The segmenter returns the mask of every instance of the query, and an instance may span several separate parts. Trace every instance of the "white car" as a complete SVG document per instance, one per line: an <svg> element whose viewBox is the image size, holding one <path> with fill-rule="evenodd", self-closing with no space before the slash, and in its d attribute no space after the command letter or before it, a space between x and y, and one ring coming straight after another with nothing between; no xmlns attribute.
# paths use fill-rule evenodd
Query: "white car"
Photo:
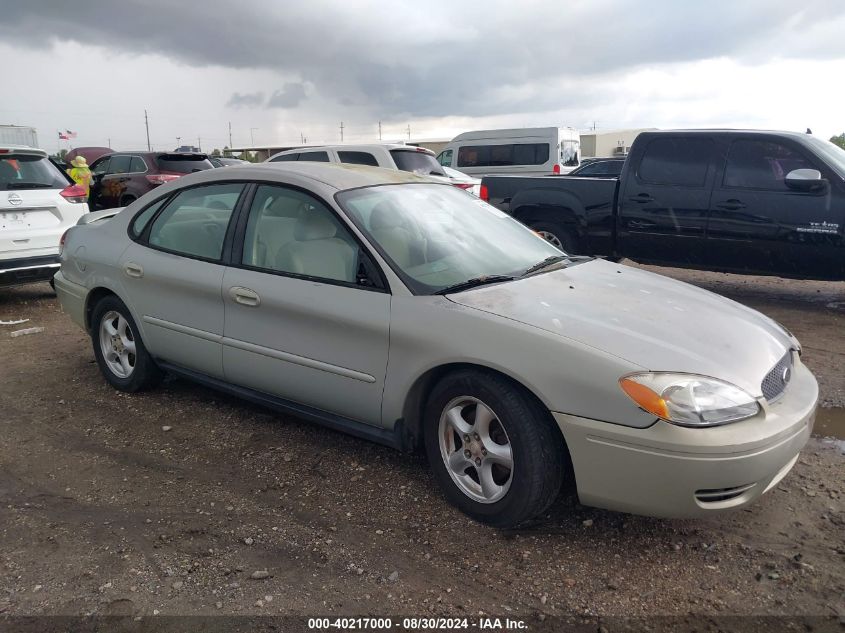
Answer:
<svg viewBox="0 0 845 633"><path fill-rule="evenodd" d="M0 287L49 280L59 268L60 237L88 211L87 198L82 187L71 183L68 177L50 161L45 151L28 147L12 145L0 145Z"/></svg>
<svg viewBox="0 0 845 633"><path fill-rule="evenodd" d="M433 152L427 149L403 144L361 144L357 145L345 144L332 146L313 146L280 152L268 158L265 162L277 162L302 161L365 165L409 172L441 182L446 182L479 196L481 181L457 170L441 166L436 160Z"/></svg>

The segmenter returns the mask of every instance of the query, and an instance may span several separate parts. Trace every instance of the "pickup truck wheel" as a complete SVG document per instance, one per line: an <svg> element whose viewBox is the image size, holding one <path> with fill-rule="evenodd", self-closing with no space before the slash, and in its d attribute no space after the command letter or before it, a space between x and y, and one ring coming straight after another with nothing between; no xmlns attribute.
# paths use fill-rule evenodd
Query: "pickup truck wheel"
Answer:
<svg viewBox="0 0 845 633"><path fill-rule="evenodd" d="M554 246L569 254L575 254L577 242L574 235L562 225L555 222L547 221L538 221L529 223L531 228Z"/></svg>
<svg viewBox="0 0 845 633"><path fill-rule="evenodd" d="M135 392L153 387L161 381L163 374L147 351L141 338L137 327L129 311L123 302L115 296L107 296L100 300L94 308L91 319L92 327L92 341L96 360L103 375L112 386L120 391Z"/></svg>
<svg viewBox="0 0 845 633"><path fill-rule="evenodd" d="M497 374L467 370L449 374L435 386L427 402L424 433L426 451L435 477L449 502L477 521L499 528L512 528L532 519L541 513L556 499L564 478L564 448L561 437L547 411L519 386Z"/></svg>

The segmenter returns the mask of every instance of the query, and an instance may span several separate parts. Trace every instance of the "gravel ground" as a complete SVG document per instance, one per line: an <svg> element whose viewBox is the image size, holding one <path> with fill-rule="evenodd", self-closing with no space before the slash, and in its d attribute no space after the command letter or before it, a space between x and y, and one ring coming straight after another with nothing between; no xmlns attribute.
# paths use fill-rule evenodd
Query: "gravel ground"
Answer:
<svg viewBox="0 0 845 633"><path fill-rule="evenodd" d="M552 615L783 614L845 616L845 463L840 444L815 437L788 478L746 511L700 521L657 520L584 508L567 494L531 529L501 532L472 522L443 502L422 458L409 456L262 409L180 380L169 380L155 392L136 395L116 393L100 378L87 337L68 321L46 284L0 291L0 320L28 318L26 325L0 327L0 614L309 614L518 615L532 622ZM845 336L845 285L655 269L726 295L762 310L791 328L805 345L805 360L818 376L826 406L845 404ZM12 339L11 330L35 326L45 331Z"/></svg>

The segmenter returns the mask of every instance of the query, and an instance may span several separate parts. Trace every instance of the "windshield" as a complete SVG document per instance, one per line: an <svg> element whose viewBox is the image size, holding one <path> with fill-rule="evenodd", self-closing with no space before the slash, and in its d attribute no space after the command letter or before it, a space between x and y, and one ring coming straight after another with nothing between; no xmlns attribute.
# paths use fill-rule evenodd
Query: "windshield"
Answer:
<svg viewBox="0 0 845 633"><path fill-rule="evenodd" d="M28 154L4 154L0 159L0 190L9 190L29 188L47 188L62 189L68 186L69 181L56 166L51 163L46 157Z"/></svg>
<svg viewBox="0 0 845 633"><path fill-rule="evenodd" d="M806 139L828 164L829 166L833 168L840 177L845 178L845 150L830 142L808 135Z"/></svg>
<svg viewBox="0 0 845 633"><path fill-rule="evenodd" d="M561 251L509 216L467 192L447 185L409 183L371 187L342 192L337 195L338 201L355 224L362 230L415 294L432 294L454 285L478 278L496 276L518 276L547 258L563 255Z"/></svg>
<svg viewBox="0 0 845 633"><path fill-rule="evenodd" d="M433 155L425 152L414 150L391 150L391 154L399 170L415 173L424 176L433 175L446 176L441 166Z"/></svg>

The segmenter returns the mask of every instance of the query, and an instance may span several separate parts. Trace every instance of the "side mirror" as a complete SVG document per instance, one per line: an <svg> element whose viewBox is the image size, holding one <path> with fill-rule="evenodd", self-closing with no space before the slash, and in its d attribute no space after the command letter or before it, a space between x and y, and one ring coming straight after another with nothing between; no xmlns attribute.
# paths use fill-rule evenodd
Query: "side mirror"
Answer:
<svg viewBox="0 0 845 633"><path fill-rule="evenodd" d="M816 191L822 189L827 182L822 176L821 172L815 169L796 169L788 173L785 178L785 182L786 186L792 189L800 191Z"/></svg>

